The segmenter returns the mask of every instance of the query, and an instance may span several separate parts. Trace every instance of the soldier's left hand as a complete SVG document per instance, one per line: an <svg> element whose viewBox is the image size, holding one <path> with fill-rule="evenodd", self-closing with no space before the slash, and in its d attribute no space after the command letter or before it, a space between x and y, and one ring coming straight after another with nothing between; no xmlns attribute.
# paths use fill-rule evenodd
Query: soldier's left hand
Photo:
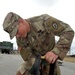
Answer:
<svg viewBox="0 0 75 75"><path fill-rule="evenodd" d="M57 60L58 56L59 55L54 54L54 53L50 51L46 53L45 56L46 61L50 62L48 63L53 63Z"/></svg>

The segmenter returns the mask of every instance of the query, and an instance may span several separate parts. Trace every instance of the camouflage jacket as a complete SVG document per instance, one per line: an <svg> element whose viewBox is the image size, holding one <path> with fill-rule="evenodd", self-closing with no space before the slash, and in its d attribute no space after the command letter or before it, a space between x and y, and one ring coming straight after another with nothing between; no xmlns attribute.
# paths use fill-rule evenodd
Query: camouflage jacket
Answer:
<svg viewBox="0 0 75 75"><path fill-rule="evenodd" d="M25 39L19 38L21 39L17 39L17 43L19 47L20 45L24 51L21 53L25 52L23 53L28 54L31 53L29 52L37 54L44 55L46 52L51 51L58 55L61 60L65 57L66 53L69 51L72 41L74 34L74 32L71 27L67 24L61 21L46 14L44 14L42 15L33 17L26 19L30 25L31 29L31 30L30 34L29 32L26 38ZM59 39L57 43L55 43L55 36L59 36ZM28 52L30 53L27 53Z"/></svg>

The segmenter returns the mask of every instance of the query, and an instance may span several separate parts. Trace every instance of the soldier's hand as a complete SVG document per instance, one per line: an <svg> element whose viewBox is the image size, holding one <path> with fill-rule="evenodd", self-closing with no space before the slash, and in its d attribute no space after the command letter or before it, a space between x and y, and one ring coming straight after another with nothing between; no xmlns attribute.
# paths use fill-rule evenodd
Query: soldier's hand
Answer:
<svg viewBox="0 0 75 75"><path fill-rule="evenodd" d="M54 53L50 51L46 53L45 56L46 61L48 61L50 63L54 63L58 57L58 55L54 54Z"/></svg>

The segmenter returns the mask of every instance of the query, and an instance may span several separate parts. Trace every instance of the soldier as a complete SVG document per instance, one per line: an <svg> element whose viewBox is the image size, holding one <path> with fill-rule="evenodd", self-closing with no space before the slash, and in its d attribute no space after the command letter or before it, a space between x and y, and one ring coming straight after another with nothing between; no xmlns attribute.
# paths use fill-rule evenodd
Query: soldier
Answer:
<svg viewBox="0 0 75 75"><path fill-rule="evenodd" d="M17 72L17 74L15 75L41 75L39 74L44 75L60 75L60 70L57 62L58 58L59 60L63 60L67 53L70 49L72 41L74 36L74 32L71 27L67 24L53 17L46 14L41 15L33 17L26 19L21 18L20 16L15 13L11 12L9 12L6 16L4 20L3 27L5 31L9 33L11 40L15 35L16 37L18 47L18 51L19 50L22 57L24 61L24 62L21 66ZM59 36L59 39L57 43L55 41L55 36ZM44 59L41 59L42 56L44 56ZM53 74L51 74L52 72L53 70ZM55 68L52 68L53 67Z"/></svg>

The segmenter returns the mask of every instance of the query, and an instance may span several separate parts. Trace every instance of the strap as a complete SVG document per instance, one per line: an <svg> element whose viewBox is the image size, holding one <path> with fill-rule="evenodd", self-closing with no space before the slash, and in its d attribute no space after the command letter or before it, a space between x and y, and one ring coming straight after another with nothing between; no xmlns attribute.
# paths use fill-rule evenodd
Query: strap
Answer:
<svg viewBox="0 0 75 75"><path fill-rule="evenodd" d="M29 71L30 74L39 75L40 63L40 55L37 55L34 65L32 67Z"/></svg>
<svg viewBox="0 0 75 75"><path fill-rule="evenodd" d="M49 75L54 75L55 68L56 64L56 62L52 63L54 64L50 64Z"/></svg>

